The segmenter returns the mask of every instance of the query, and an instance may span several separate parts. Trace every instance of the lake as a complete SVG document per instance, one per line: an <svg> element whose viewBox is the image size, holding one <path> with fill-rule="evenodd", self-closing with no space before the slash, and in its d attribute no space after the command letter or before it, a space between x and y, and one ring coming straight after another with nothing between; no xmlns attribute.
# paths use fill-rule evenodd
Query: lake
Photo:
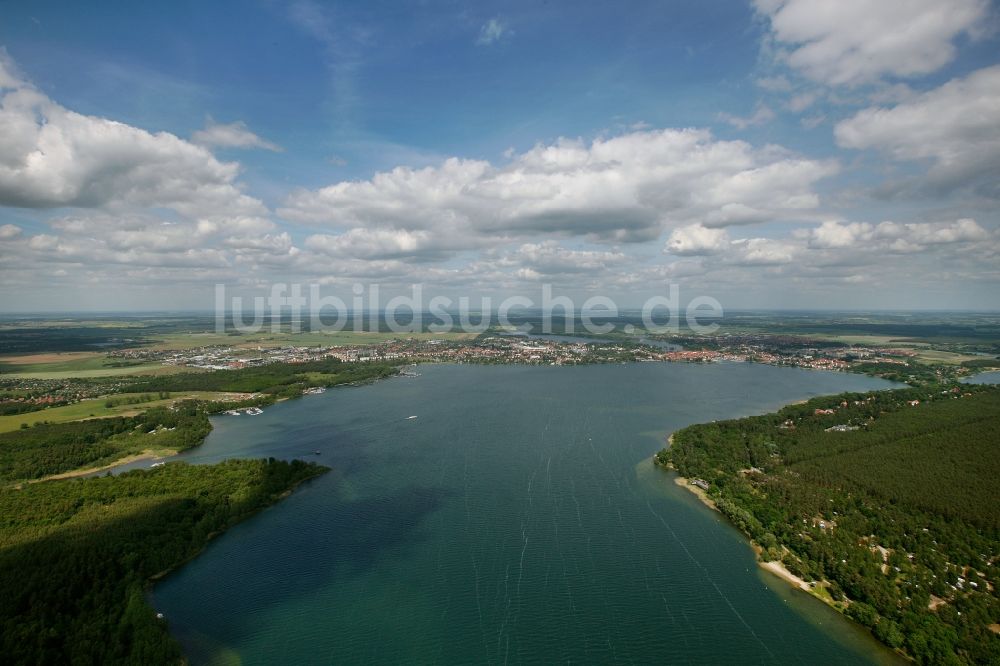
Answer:
<svg viewBox="0 0 1000 666"><path fill-rule="evenodd" d="M858 664L894 662L869 635L817 601L758 568L746 539L649 461L671 431L692 423L761 413L813 395L892 387L889 382L856 375L736 363L694 365L648 363L573 367L421 365L418 377L393 379L366 386L341 388L268 407L262 416L218 416L205 444L178 457L198 464L233 457L298 457L328 465L335 470L213 541L203 554L156 586L151 601L165 615L193 664L526 663Z"/></svg>
<svg viewBox="0 0 1000 666"><path fill-rule="evenodd" d="M980 384L1000 384L1000 371L990 371L986 372L980 373L962 379L961 381L965 383Z"/></svg>

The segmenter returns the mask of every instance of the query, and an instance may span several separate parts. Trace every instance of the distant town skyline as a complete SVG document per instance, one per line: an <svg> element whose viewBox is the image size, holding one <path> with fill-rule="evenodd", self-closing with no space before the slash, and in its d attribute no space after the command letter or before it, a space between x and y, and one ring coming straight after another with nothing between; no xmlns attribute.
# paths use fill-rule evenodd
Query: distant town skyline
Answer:
<svg viewBox="0 0 1000 666"><path fill-rule="evenodd" d="M990 0L842 0L755 0L746 3L636 2L623 7L585 3L277 3L265 1L88 7L63 1L6 4L0 37L0 311L212 310L216 284L235 294L261 295L275 282L317 285L346 299L355 284L379 284L387 299L420 283L428 297L539 296L543 285L579 301L600 294L628 309L678 284L685 297L710 296L728 309L995 310L1000 307L1000 13Z"/></svg>

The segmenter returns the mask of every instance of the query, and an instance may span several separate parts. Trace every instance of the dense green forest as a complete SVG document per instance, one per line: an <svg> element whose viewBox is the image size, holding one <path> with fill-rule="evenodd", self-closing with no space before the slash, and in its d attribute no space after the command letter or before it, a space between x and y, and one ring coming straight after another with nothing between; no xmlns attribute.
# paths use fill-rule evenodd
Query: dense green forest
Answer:
<svg viewBox="0 0 1000 666"><path fill-rule="evenodd" d="M812 583L815 592L866 626L882 641L925 664L1000 663L1000 637L989 628L1000 621L997 563L1000 547L1000 389L994 387L940 387L823 397L767 415L693 426L674 433L672 446L656 455L659 463L673 465L683 477L705 480L717 507L760 546L762 560L782 560L788 569Z"/></svg>
<svg viewBox="0 0 1000 666"><path fill-rule="evenodd" d="M36 479L84 467L106 464L128 455L152 449L180 451L200 443L211 430L206 404L194 401L184 401L170 408L158 407L150 409L138 416L95 419L57 424L40 424L30 428L0 434L0 483Z"/></svg>
<svg viewBox="0 0 1000 666"><path fill-rule="evenodd" d="M137 470L117 476L27 484L21 489L0 488L0 652L4 664L164 664L181 662L180 649L144 598L149 581L194 557L211 537L273 502L301 482L324 472L326 468L297 461L288 462L271 460L233 460L207 467L174 462L153 470Z"/></svg>
<svg viewBox="0 0 1000 666"><path fill-rule="evenodd" d="M325 360L294 364L278 363L241 369L200 373L190 373L138 378L128 384L128 391L135 392L225 391L230 392L265 393L279 397L291 397L300 395L305 388L321 386L325 387L376 380L395 374L398 370L396 365L388 363L350 363L330 358Z"/></svg>

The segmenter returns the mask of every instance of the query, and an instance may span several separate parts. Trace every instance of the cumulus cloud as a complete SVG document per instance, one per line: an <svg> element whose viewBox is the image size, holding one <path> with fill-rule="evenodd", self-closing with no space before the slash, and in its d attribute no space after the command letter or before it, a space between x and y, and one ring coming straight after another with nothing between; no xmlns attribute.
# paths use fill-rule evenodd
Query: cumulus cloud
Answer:
<svg viewBox="0 0 1000 666"><path fill-rule="evenodd" d="M776 266L793 263L798 253L799 249L794 243L768 238L749 238L732 241L729 262L739 266Z"/></svg>
<svg viewBox="0 0 1000 666"><path fill-rule="evenodd" d="M943 245L984 241L990 239L990 233L973 219L964 218L951 222L927 223L901 223L885 221L875 225L869 223L828 221L810 230L801 232L799 236L805 239L811 249L860 249L893 252L912 252Z"/></svg>
<svg viewBox="0 0 1000 666"><path fill-rule="evenodd" d="M835 134L838 145L845 148L878 150L897 160L928 160L932 164L927 180L936 185L947 188L979 183L983 192L995 197L1000 196L1000 181L996 178L1000 165L1000 80L1000 65L979 70L963 78L954 79L937 88L915 96L893 107L874 107L862 110L852 117L837 124Z"/></svg>
<svg viewBox="0 0 1000 666"><path fill-rule="evenodd" d="M802 217L819 205L812 185L837 171L837 163L800 158L774 146L758 149L743 141L718 141L705 129L637 131L591 142L562 139L550 145L540 144L498 167L486 161L449 158L438 166L419 169L399 167L364 181L341 182L318 190L299 190L290 195L278 213L288 220L343 229L353 228L426 231L441 239L488 238L495 242L542 234L584 238L606 242L632 242L656 239L666 227L700 222L707 226L720 227Z"/></svg>
<svg viewBox="0 0 1000 666"><path fill-rule="evenodd" d="M664 249L666 253L683 256L688 255L703 255L712 254L722 251L729 243L728 233L723 229L706 228L700 224L695 224L675 229L671 234Z"/></svg>
<svg viewBox="0 0 1000 666"><path fill-rule="evenodd" d="M10 224L5 224L0 227L0 240L7 240L15 238L21 235L22 229L16 225Z"/></svg>
<svg viewBox="0 0 1000 666"><path fill-rule="evenodd" d="M354 228L340 235L315 234L306 239L305 248L333 257L350 257L362 259L391 259L408 258L416 260L427 261L442 258L445 248L432 244L430 234L426 231Z"/></svg>
<svg viewBox="0 0 1000 666"><path fill-rule="evenodd" d="M204 129L196 131L192 136L192 141L197 144L212 147L250 149L257 148L277 152L284 150L277 145L260 137L251 131L243 121L237 121L227 124L217 123L209 117Z"/></svg>
<svg viewBox="0 0 1000 666"><path fill-rule="evenodd" d="M780 56L790 66L814 81L832 85L854 85L874 82L885 76L912 77L934 72L952 60L956 51L953 41L962 34L974 34L988 13L989 0L881 0L877 2L866 0L753 0L757 11L769 21L771 38L781 47Z"/></svg>
<svg viewBox="0 0 1000 666"><path fill-rule="evenodd" d="M545 275L574 274L584 273L595 276L601 275L611 268L624 264L628 259L620 250L604 251L571 249L560 246L557 242L549 240L538 243L523 244L517 250L506 257L506 262L513 262L540 276Z"/></svg>
<svg viewBox="0 0 1000 666"><path fill-rule="evenodd" d="M3 87L0 102L0 205L37 208L62 207L95 207L119 205L170 208L184 215L231 214L258 215L267 213L261 202L242 193L235 183L240 167L235 163L220 162L207 150L165 132L153 133L110 120L76 113L57 104L18 76L9 58L0 53L0 81Z"/></svg>

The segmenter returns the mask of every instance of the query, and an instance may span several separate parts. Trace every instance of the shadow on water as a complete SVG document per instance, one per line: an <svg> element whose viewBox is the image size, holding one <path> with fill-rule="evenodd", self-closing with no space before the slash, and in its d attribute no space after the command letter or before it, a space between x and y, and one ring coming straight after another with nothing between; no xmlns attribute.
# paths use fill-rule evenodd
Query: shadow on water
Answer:
<svg viewBox="0 0 1000 666"><path fill-rule="evenodd" d="M178 594L186 597L193 588L205 592L190 616L186 617L176 633L182 641L207 618L228 615L230 619L219 626L226 631L217 637L227 643L237 642L254 630L252 621L241 622L242 615L232 613L232 608L254 609L254 614L266 614L269 608L282 606L334 583L368 575L374 567L405 561L409 553L429 538L421 531L427 517L436 512L452 493L442 489L415 485L403 488L391 494L344 500L344 479L335 472L317 480L255 520L237 526L209 548L193 570L185 571L189 578ZM157 586L153 596L154 602L174 596L171 577ZM233 585L218 586L220 580L239 582ZM185 643L185 648L199 649Z"/></svg>

